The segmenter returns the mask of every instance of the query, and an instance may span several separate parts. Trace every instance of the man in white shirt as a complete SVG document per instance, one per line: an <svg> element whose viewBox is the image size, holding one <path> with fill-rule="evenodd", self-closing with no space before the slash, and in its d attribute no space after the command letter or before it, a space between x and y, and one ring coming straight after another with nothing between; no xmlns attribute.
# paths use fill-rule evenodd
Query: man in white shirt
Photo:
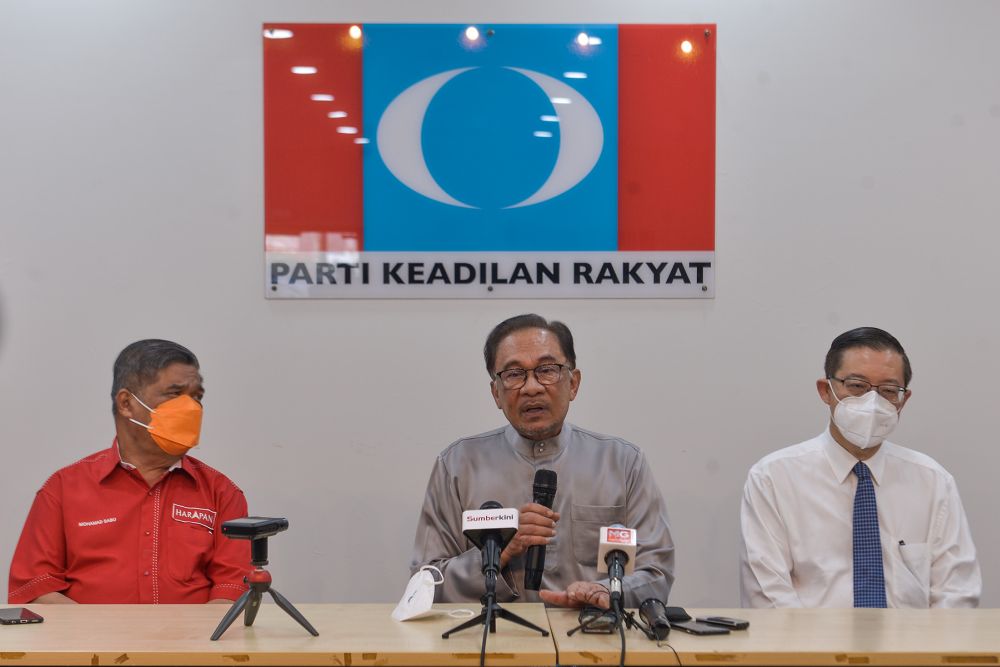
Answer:
<svg viewBox="0 0 1000 667"><path fill-rule="evenodd" d="M981 575L970 531L953 476L930 457L886 441L911 393L908 387L912 374L909 360L897 339L881 329L866 327L845 332L834 340L825 360L825 377L815 383L820 397L831 409L829 428L811 440L775 452L758 461L749 471L741 506L741 604L746 607L977 607L981 589Z"/></svg>

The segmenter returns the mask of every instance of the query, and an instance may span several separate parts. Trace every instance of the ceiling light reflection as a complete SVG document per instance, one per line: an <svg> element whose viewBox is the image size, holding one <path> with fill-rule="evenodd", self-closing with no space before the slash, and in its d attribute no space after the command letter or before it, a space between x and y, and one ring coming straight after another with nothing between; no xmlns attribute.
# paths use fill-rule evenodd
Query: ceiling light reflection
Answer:
<svg viewBox="0 0 1000 667"><path fill-rule="evenodd" d="M348 31L349 36L353 39L358 40L362 35L362 31L359 25L351 25Z"/></svg>
<svg viewBox="0 0 1000 667"><path fill-rule="evenodd" d="M355 144L361 144L361 145L370 143L369 139L365 137L358 137L353 140Z"/></svg>
<svg viewBox="0 0 1000 667"><path fill-rule="evenodd" d="M594 46L601 45L603 40L599 37L589 36L588 39L588 46Z"/></svg>
<svg viewBox="0 0 1000 667"><path fill-rule="evenodd" d="M589 42L589 37L586 32L581 32L577 35L576 40L577 44L581 46L587 46Z"/></svg>
<svg viewBox="0 0 1000 667"><path fill-rule="evenodd" d="M309 97L312 101L323 102L327 102L334 101L335 97L331 94L313 94Z"/></svg>
<svg viewBox="0 0 1000 667"><path fill-rule="evenodd" d="M561 97L554 97L550 98L550 102L555 105L560 105L558 104L567 105L572 103L571 98Z"/></svg>
<svg viewBox="0 0 1000 667"><path fill-rule="evenodd" d="M586 79L588 75L584 72L569 71L563 73L563 77L567 79Z"/></svg>
<svg viewBox="0 0 1000 667"><path fill-rule="evenodd" d="M337 128L336 132L343 134L358 134L358 128L351 126L342 126Z"/></svg>
<svg viewBox="0 0 1000 667"><path fill-rule="evenodd" d="M542 122L559 122L559 117L555 115L543 115L539 117Z"/></svg>
<svg viewBox="0 0 1000 667"><path fill-rule="evenodd" d="M693 49L692 43L688 40L684 40L681 44L681 50L686 54L690 54Z"/></svg>
<svg viewBox="0 0 1000 667"><path fill-rule="evenodd" d="M535 131L532 136L539 138L551 138L553 135L553 133L549 131Z"/></svg>
<svg viewBox="0 0 1000 667"><path fill-rule="evenodd" d="M334 111L328 112L327 116L333 119L344 118L348 116L348 112L340 110L336 110Z"/></svg>
<svg viewBox="0 0 1000 667"><path fill-rule="evenodd" d="M291 68L292 73L302 75L309 75L316 74L318 71L316 67L308 66L295 66Z"/></svg>
<svg viewBox="0 0 1000 667"><path fill-rule="evenodd" d="M286 29L265 29L263 32L263 36L268 39L288 39L292 38L294 33L290 30Z"/></svg>
<svg viewBox="0 0 1000 667"><path fill-rule="evenodd" d="M466 28L464 35L466 39L473 42L477 41L480 37L480 33L478 29L474 26L470 26Z"/></svg>

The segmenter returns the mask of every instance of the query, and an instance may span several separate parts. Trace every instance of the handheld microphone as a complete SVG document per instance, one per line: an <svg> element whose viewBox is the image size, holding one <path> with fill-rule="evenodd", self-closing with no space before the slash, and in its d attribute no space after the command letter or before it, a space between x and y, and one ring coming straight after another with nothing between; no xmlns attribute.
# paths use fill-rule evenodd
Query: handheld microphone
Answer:
<svg viewBox="0 0 1000 667"><path fill-rule="evenodd" d="M662 641L666 639L669 634L671 627L667 615L665 604L660 600L653 598L648 598L641 603L639 609L640 617L653 633L657 641Z"/></svg>
<svg viewBox="0 0 1000 667"><path fill-rule="evenodd" d="M505 546L509 543L518 529L519 513L516 508L505 508L495 501L485 501L479 510L464 511L462 517L463 534L476 546L482 550L482 573L494 583L499 573L500 554Z"/></svg>
<svg viewBox="0 0 1000 667"><path fill-rule="evenodd" d="M533 545L527 549L525 561L524 589L539 591L544 568L545 554L546 545ZM534 502L550 509L552 508L557 485L557 475L555 471L544 469L538 469L535 474L533 486Z"/></svg>
<svg viewBox="0 0 1000 667"><path fill-rule="evenodd" d="M601 527L600 532L600 544L598 554L598 572L608 572L610 596L612 608L620 612L623 594L622 587L622 578L634 571L634 559L636 552L636 531L616 523L609 527Z"/></svg>

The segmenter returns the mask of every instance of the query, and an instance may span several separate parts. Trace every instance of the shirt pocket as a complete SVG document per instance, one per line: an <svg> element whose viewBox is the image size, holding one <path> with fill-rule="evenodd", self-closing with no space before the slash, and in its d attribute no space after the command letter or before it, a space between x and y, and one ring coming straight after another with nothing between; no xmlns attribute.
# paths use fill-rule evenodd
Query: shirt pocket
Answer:
<svg viewBox="0 0 1000 667"><path fill-rule="evenodd" d="M625 515L625 505L607 506L596 506L571 504L571 528L574 557L581 565L594 567L597 562L597 554L599 546L600 528L616 523L624 523Z"/></svg>
<svg viewBox="0 0 1000 667"><path fill-rule="evenodd" d="M927 608L929 604L931 561L929 545L924 543L898 545L899 560L895 569L895 585L894 590L900 607Z"/></svg>
<svg viewBox="0 0 1000 667"><path fill-rule="evenodd" d="M214 534L208 529L198 525L190 524L179 524L174 526L169 526L167 532L168 543L166 550L167 561L165 569L171 578L179 582L188 582L194 580L205 580L205 568L210 559L214 546Z"/></svg>

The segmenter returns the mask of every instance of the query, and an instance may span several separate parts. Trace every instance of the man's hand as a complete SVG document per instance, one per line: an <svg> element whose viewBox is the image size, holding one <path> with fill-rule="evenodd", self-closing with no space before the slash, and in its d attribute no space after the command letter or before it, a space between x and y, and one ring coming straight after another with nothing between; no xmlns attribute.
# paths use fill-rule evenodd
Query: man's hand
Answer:
<svg viewBox="0 0 1000 667"><path fill-rule="evenodd" d="M593 582L576 581L570 584L565 591L553 591L542 589L539 593L540 598L546 603L557 606L578 608L590 605L606 609L610 606L610 593L603 585Z"/></svg>
<svg viewBox="0 0 1000 667"><path fill-rule="evenodd" d="M32 601L32 603L47 604L76 604L78 603L63 594L58 592L51 592L38 597Z"/></svg>
<svg viewBox="0 0 1000 667"><path fill-rule="evenodd" d="M501 553L500 562L501 568L506 567L510 559L522 554L532 545L547 545L550 539L556 535L555 526L560 514L537 503L528 503L519 507L519 524L518 529L514 537Z"/></svg>

